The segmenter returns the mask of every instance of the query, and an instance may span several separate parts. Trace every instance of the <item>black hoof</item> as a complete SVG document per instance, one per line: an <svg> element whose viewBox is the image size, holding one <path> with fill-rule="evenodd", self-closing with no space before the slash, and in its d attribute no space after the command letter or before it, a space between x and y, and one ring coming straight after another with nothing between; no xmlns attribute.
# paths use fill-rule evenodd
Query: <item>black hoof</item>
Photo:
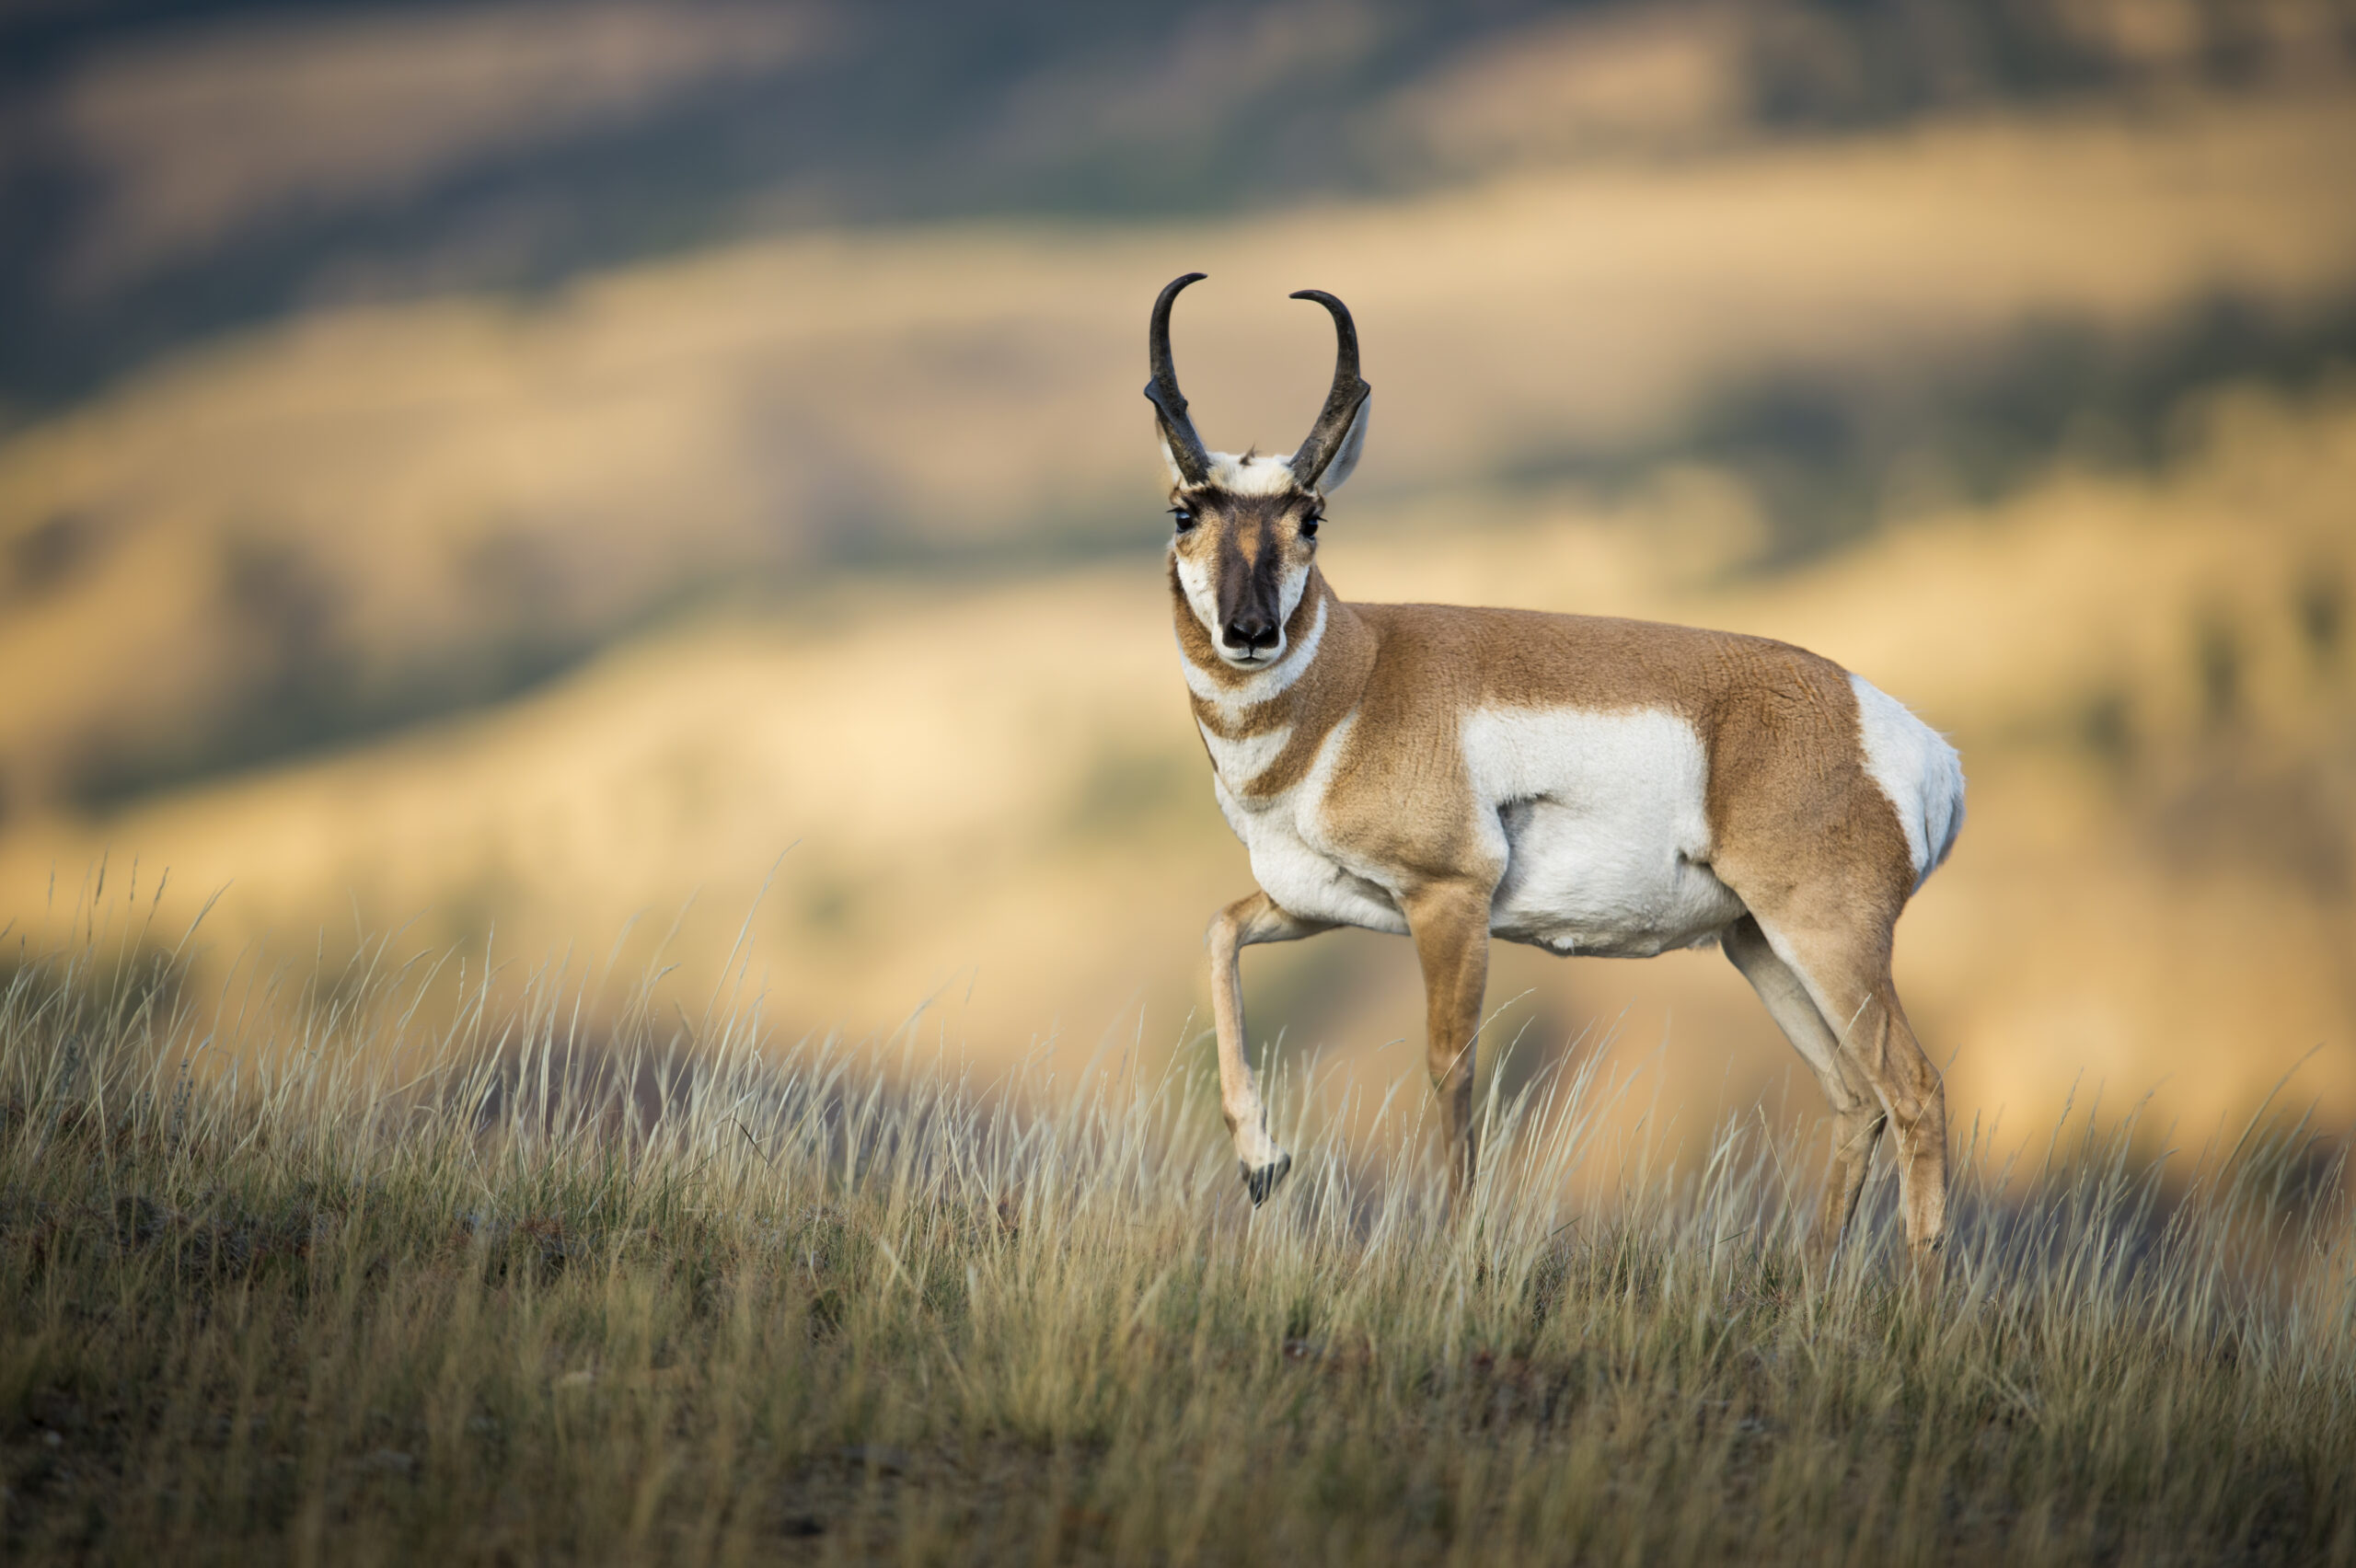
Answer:
<svg viewBox="0 0 2356 1568"><path fill-rule="evenodd" d="M1255 1169L1247 1165L1240 1167L1252 1203L1256 1207L1263 1204L1288 1172L1292 1163L1289 1154L1285 1154L1276 1162Z"/></svg>

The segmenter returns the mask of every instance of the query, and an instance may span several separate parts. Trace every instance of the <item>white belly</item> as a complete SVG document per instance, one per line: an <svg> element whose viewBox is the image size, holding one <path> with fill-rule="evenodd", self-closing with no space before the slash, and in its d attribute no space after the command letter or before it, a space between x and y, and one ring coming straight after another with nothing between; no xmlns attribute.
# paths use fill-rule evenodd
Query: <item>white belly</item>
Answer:
<svg viewBox="0 0 2356 1568"><path fill-rule="evenodd" d="M1491 931L1562 952L1640 957L1706 941L1744 912L1741 903L1709 869L1711 841L1705 809L1707 766L1699 737L1684 721L1662 710L1600 714L1565 709L1476 710L1463 721L1462 743L1476 801L1507 867L1492 902Z"/></svg>

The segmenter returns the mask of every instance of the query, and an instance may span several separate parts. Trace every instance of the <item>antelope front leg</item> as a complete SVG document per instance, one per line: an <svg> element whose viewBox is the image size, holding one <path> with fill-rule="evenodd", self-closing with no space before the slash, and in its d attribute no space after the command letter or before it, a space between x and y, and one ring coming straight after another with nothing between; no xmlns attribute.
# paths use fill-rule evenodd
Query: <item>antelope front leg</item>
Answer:
<svg viewBox="0 0 2356 1568"><path fill-rule="evenodd" d="M1265 1111L1248 1059L1239 959L1242 946L1296 940L1332 928L1328 924L1298 919L1276 905L1265 893L1256 893L1224 908L1212 921L1206 939L1210 951L1213 1009L1217 1034L1223 1117L1231 1134L1246 1187L1254 1207L1263 1203L1289 1170L1291 1159L1267 1134Z"/></svg>
<svg viewBox="0 0 2356 1568"><path fill-rule="evenodd" d="M1424 974L1427 1006L1427 1068L1441 1106L1443 1149L1454 1192L1461 1197L1471 1193L1477 1165L1477 1141L1473 1118L1476 1042L1485 988L1491 888L1447 884L1427 888L1405 900L1403 907Z"/></svg>

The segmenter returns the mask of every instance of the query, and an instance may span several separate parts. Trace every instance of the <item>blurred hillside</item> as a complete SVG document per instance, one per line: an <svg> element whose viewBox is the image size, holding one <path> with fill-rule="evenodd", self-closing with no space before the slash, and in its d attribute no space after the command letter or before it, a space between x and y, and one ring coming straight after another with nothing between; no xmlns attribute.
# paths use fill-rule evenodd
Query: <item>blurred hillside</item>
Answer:
<svg viewBox="0 0 2356 1568"><path fill-rule="evenodd" d="M92 824L52 816L0 840L0 904L53 933L91 907L158 909L162 944L217 891L195 972L209 1007L251 1008L291 948L335 963L397 926L396 960L456 945L524 974L558 962L595 975L610 1006L659 961L690 1018L715 994L751 1006L785 1039L828 1030L973 1052L986 1071L1049 1039L1081 1055L1106 1042L1166 1053L1196 1007L1207 916L1250 885L1248 865L1213 805L1168 638L1166 591L1149 557L975 586L865 576L798 605L751 604L637 641L534 697L404 739L155 799ZM2349 615L2356 577L2356 376L2300 405L2248 386L2202 405L2155 476L2058 467L2003 505L1930 512L1805 572L1728 574L1741 536L1693 529L1713 502L1703 479L1601 509L1576 490L1491 490L1334 509L1324 565L1345 594L1530 605L1697 621L1796 639L1871 674L1954 734L1971 772L1971 819L1953 859L1924 888L1900 929L1899 977L1916 1023L1947 1069L1959 1121L2035 1136L2073 1093L2120 1108L2148 1089L2192 1140L2253 1106L2313 1046L2297 1089L2337 1124L2356 1115L2356 631ZM1570 963L1500 944L1491 984L1495 1047L1518 1039L1524 1071L1575 1039L1662 1054L1663 1111L1690 1134L1789 1080L1796 1059L1716 953ZM1347 1062L1360 1088L1421 1081L1420 1051L1383 1049L1418 1027L1417 971L1398 940L1347 932L1254 953L1248 966L1258 1030ZM1791 1111L1819 1113L1803 1074ZM102 856L114 893L93 900Z"/></svg>
<svg viewBox="0 0 2356 1568"><path fill-rule="evenodd" d="M1325 0L1195 4L783 0L21 0L0 17L0 398L22 410L52 408L193 338L312 306L490 288L542 288L584 271L746 235L999 213L1128 217L1284 208L1323 197L1407 193L1531 163L1707 149L1762 135L1890 124L1964 108L2109 94L2153 98L2208 84L2243 90L2338 78L2356 40L2356 10L2344 0L1671 0L1665 4Z"/></svg>
<svg viewBox="0 0 2356 1568"><path fill-rule="evenodd" d="M1500 482L1621 494L1706 473L1717 497L1678 526L1747 530L1740 567L1809 559L1913 509L2001 497L2065 452L2135 470L2165 458L2186 400L2237 377L2305 389L2356 345L2356 204L2342 201L2356 98L2000 116L1869 138L1744 148L1662 167L1537 170L1412 198L1161 225L938 224L749 243L601 275L527 301L477 295L321 312L172 358L0 445L0 515L7 570L0 660L50 673L0 710L0 785L12 810L110 806L146 790L347 740L517 691L633 628L722 593L808 584L849 565L967 573L1154 545L1155 467L1137 391L1140 301L1183 265L1214 272L1184 322L1182 355L1211 440L1286 444L1318 397L1331 351L1319 316L1283 296L1310 277L1354 302L1380 361L1380 451L1357 485L1391 501Z"/></svg>
<svg viewBox="0 0 2356 1568"><path fill-rule="evenodd" d="M1964 845L1900 931L1902 984L1963 1109L2045 1116L2082 1074L2200 1119L2246 1107L2313 1045L2305 1088L2356 1118L2356 202L2355 7L2325 0L1230 6L141 4L14 6L0 20L0 917L21 937L86 907L99 859L176 920L226 884L191 978L224 986L259 940L335 955L387 927L518 957L604 951L636 914L625 972L694 895L669 953L690 988L738 974L783 1028L884 1031L936 996L927 1028L983 1055L1124 1028L1166 1048L1195 997L1201 923L1249 874L1215 813L1169 651L1140 338L1152 291L1194 266L1176 352L1212 444L1290 445L1324 387L1329 328L1285 293L1326 286L1357 309L1378 401L1367 462L1334 508L1327 567L1348 595L1459 598L1727 624L1807 643L1866 673L1958 737L1974 784ZM1666 1047L1680 1094L1744 1104L1787 1070L1790 1055L1720 959L1573 964L1502 956L1491 999L1542 1055L1585 1031ZM1254 1022L1382 1075L1410 1070L1414 973L1394 943L1350 935L1253 957Z"/></svg>

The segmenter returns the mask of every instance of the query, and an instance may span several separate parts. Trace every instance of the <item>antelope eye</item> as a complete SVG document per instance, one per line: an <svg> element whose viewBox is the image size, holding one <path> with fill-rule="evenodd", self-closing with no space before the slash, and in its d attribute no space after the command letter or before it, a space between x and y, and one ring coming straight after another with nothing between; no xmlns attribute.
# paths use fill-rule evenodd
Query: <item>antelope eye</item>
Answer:
<svg viewBox="0 0 2356 1568"><path fill-rule="evenodd" d="M1312 513L1300 521L1298 530L1302 537L1315 539L1320 525L1323 520L1321 513Z"/></svg>
<svg viewBox="0 0 2356 1568"><path fill-rule="evenodd" d="M1174 506L1169 510L1174 520L1176 530L1181 533L1187 532L1195 526L1196 520L1195 513L1188 508Z"/></svg>

